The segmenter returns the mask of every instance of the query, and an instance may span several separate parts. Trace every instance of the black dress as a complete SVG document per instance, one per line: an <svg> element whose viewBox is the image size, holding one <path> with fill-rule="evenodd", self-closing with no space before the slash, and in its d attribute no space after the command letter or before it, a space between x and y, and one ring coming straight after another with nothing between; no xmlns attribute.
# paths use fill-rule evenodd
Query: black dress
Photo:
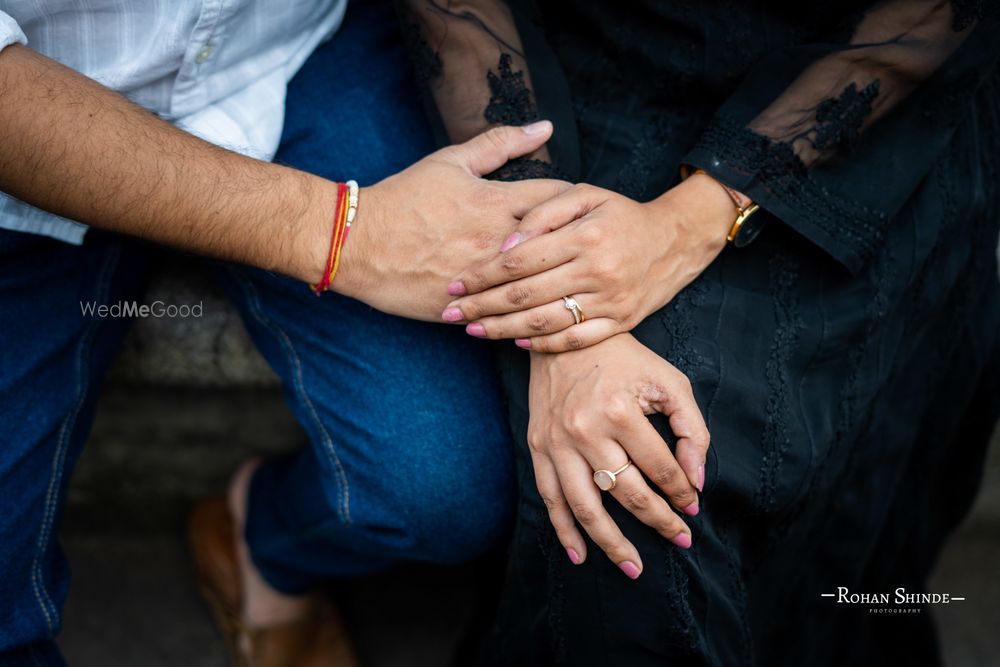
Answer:
<svg viewBox="0 0 1000 667"><path fill-rule="evenodd" d="M543 116L557 123L547 162L524 159L498 175L509 178L556 173L648 201L677 183L681 164L702 168L760 203L772 218L750 246L726 249L698 279L634 330L635 337L689 375L712 436L700 516L690 520L695 546L687 552L676 549L606 496L606 507L647 563L642 577L631 582L593 546L585 566L571 566L539 500L526 447L528 357L511 344L502 345L501 360L517 447L521 494L501 606L480 662L490 665L833 665L936 664L939 660L932 618L923 604L849 605L823 593L922 593L939 548L974 498L987 440L999 413L1000 303L996 254L1000 215L1000 87L997 18L986 2L891 0L879 3L656 2L652 0L554 3L412 2L404 13L420 77L428 84L443 140L462 139L492 123L521 123ZM672 440L665 420L652 418L660 433Z"/></svg>

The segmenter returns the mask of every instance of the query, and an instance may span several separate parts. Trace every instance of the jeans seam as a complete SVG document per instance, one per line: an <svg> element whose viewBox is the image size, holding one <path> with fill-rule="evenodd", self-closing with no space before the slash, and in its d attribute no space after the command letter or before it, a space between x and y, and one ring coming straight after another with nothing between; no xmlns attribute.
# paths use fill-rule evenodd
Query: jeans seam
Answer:
<svg viewBox="0 0 1000 667"><path fill-rule="evenodd" d="M47 490L42 527L37 543L32 565L31 574L33 591L45 618L49 633L55 633L58 610L46 589L41 569L41 560L48 546L59 500L59 491L62 481L70 436L75 427L77 419L89 392L89 372L86 366L89 361L89 353L101 321L95 320L89 323L78 344L76 360L77 385L75 389L76 399L70 411L64 419L59 432L56 450L52 462L52 473ZM122 246L116 242L111 250L98 278L96 295L98 300L105 300L110 289L111 277L120 257Z"/></svg>
<svg viewBox="0 0 1000 667"><path fill-rule="evenodd" d="M341 501L338 510L341 520L346 525L351 525L350 510L350 497L349 486L344 467L337 453L331 437L319 416L311 399L305 389L302 374L301 360L286 332L264 314L256 285L231 267L227 267L248 298L250 313L256 321L276 335L286 355L286 359L292 368L292 375L294 392L302 404L306 407L331 461L336 467L341 489Z"/></svg>

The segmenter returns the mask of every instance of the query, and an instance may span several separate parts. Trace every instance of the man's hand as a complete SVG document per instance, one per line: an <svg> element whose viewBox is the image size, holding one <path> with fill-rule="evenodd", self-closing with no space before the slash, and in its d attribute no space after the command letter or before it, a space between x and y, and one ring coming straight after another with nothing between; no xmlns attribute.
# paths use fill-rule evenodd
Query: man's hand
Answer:
<svg viewBox="0 0 1000 667"><path fill-rule="evenodd" d="M546 120L526 127L496 127L462 144L439 150L405 170L361 191L357 217L344 247L341 267L331 289L366 302L382 311L411 318L436 321L449 298L445 290L450 279L465 266L494 257L501 242L531 208L571 187L558 180L534 180L511 183L489 181L481 178L513 158L528 154L543 145L551 135L552 125Z"/></svg>
<svg viewBox="0 0 1000 667"><path fill-rule="evenodd" d="M312 284L320 280L328 253L337 185L318 176L229 152L180 130L96 82L25 47L16 45L0 50L0 190L43 209L86 224L286 274ZM447 281L465 266L495 255L502 239L530 208L561 191L564 185L552 181L515 184L492 183L479 178L514 157L532 152L550 138L551 124L543 121L527 128L498 128L460 145L438 151L413 167L364 191L333 288L392 313L434 320L447 300Z"/></svg>
<svg viewBox="0 0 1000 667"><path fill-rule="evenodd" d="M697 491L702 489L709 435L686 376L628 334L619 334L587 349L555 355L532 353L529 398L530 417L528 440L538 488L556 532L571 561L579 565L586 557L586 546L576 522L627 576L637 578L643 566L635 546L626 538L605 509L592 474L598 470L618 470L630 460L634 463L618 475L610 494L636 517L681 548L691 547L691 531L669 505L693 516L699 511ZM645 416L656 412L667 414L672 431L677 437L676 458ZM643 473L661 492L654 492L643 477Z"/></svg>
<svg viewBox="0 0 1000 667"><path fill-rule="evenodd" d="M595 344L617 333L626 332L669 301L708 266L722 250L736 211L725 190L708 176L700 174L686 180L654 201L643 204L602 188L580 184L531 210L511 237L501 247L502 252L457 274L451 290L454 295L467 294L450 304L446 313L459 309L470 334L494 339L513 338L523 347L542 352L558 352ZM560 297L572 294L588 319L577 326Z"/></svg>

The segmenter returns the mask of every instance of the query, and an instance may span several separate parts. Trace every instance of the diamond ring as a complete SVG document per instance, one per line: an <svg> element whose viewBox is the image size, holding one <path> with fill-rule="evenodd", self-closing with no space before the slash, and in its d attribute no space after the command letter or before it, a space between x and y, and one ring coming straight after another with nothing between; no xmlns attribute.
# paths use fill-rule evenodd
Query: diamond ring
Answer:
<svg viewBox="0 0 1000 667"><path fill-rule="evenodd" d="M571 311L575 320L575 324L579 324L587 319L586 318L576 299L571 296L564 296L563 299L565 308Z"/></svg>

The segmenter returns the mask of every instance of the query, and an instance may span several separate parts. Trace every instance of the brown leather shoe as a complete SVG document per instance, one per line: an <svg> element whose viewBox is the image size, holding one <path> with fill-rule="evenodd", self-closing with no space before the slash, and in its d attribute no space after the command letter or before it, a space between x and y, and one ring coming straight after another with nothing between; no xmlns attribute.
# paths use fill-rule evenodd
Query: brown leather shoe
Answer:
<svg viewBox="0 0 1000 667"><path fill-rule="evenodd" d="M234 524L224 498L205 500L197 506L190 519L189 530L190 547L197 572L199 587L228 645L234 667L357 667L358 663L350 639L345 630L338 610L322 596L315 596L312 613L300 620L262 628L247 628L242 619L242 588L236 552Z"/></svg>

